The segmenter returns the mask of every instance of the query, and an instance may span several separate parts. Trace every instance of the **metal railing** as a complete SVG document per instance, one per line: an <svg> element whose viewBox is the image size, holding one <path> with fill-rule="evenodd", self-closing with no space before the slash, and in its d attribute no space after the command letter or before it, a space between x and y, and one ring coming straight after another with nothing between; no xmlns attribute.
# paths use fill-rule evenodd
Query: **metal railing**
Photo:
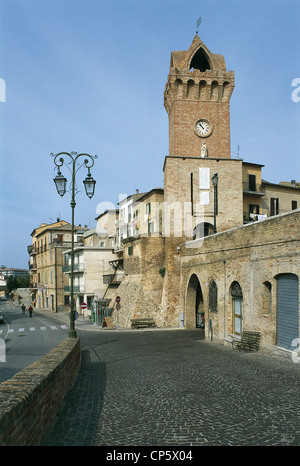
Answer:
<svg viewBox="0 0 300 466"><path fill-rule="evenodd" d="M82 293L86 291L86 286L84 285L74 285L73 289L74 293ZM71 289L71 287L69 286L65 286L64 288L64 292L69 293L70 293Z"/></svg>
<svg viewBox="0 0 300 466"><path fill-rule="evenodd" d="M83 272L85 269L85 263L80 263L78 264L74 264L73 272ZM64 265L63 268L63 272L66 273L71 273L71 265Z"/></svg>
<svg viewBox="0 0 300 466"><path fill-rule="evenodd" d="M261 195L265 194L265 190L262 184L251 183L247 182L243 182L243 192L247 192L261 194Z"/></svg>

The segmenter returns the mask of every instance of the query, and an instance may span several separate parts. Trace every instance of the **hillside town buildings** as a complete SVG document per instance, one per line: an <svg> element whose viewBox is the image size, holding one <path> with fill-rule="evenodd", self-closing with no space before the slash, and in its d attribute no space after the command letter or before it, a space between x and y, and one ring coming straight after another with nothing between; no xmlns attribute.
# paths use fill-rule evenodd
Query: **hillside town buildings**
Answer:
<svg viewBox="0 0 300 466"><path fill-rule="evenodd" d="M164 104L169 120L169 153L162 162L165 186L141 193L137 191L119 202L118 209L107 211L96 218L96 229L76 233L78 241L75 251L75 279L76 307L80 312L80 304L84 299L90 312L96 303L104 303L109 308L112 321L125 328L131 328L133 319L150 319L158 327L196 328L204 325L206 338L227 342L240 337L243 330L256 330L262 333L262 347L278 347L290 350L299 337L300 203L300 183L296 180L273 183L264 179L262 164L231 157L230 136L230 100L235 84L234 71L227 71L224 56L211 52L196 34L188 50L171 52L170 66L164 93ZM53 238L65 233L70 244L70 231L66 221L51 225L42 225L32 233L33 243L30 253L32 277L36 305L54 310L68 303L69 253L67 246L59 249ZM45 255L52 250L52 257Z"/></svg>

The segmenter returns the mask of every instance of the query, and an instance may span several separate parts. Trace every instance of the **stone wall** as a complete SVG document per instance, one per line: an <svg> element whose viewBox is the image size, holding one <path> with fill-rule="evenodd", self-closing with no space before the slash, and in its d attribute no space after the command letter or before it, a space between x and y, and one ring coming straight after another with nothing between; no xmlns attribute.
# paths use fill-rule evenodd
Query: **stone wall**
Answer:
<svg viewBox="0 0 300 466"><path fill-rule="evenodd" d="M207 336L209 336L209 319L212 321L214 338L221 340L232 332L232 299L230 288L233 282L237 281L242 288L243 300L243 326L245 330L256 330L262 333L262 346L271 347L276 344L276 275L284 273L291 273L300 276L300 209L289 213L270 218L263 221L239 227L199 240L189 242L182 246L180 251L181 289L181 307L185 314L185 323L191 327L195 326L195 308L189 304L195 302L190 297L195 295L194 276L198 278L202 290ZM212 312L209 306L209 284L213 279L217 286L217 312Z"/></svg>
<svg viewBox="0 0 300 466"><path fill-rule="evenodd" d="M131 324L131 319L136 318L148 317L154 319L157 326L163 326L164 317L160 312L160 306L164 277L164 239L161 237L150 237L144 237L130 238L124 241L124 279L116 292L121 298L121 308L118 312L116 308L113 314L114 326L118 323L121 327L130 328Z"/></svg>
<svg viewBox="0 0 300 466"><path fill-rule="evenodd" d="M0 384L0 446L37 446L54 422L58 411L68 391L75 380L80 364L80 340L67 338L59 345L38 361L19 372L10 379Z"/></svg>

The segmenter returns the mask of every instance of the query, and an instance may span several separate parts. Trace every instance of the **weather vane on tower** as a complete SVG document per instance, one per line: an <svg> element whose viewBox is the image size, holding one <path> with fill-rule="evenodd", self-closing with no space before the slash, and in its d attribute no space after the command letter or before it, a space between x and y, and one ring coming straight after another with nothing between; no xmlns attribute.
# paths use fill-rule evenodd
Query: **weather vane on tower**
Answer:
<svg viewBox="0 0 300 466"><path fill-rule="evenodd" d="M196 34L198 34L198 29L200 25L202 22L202 17L199 17L197 20L196 24L197 26Z"/></svg>

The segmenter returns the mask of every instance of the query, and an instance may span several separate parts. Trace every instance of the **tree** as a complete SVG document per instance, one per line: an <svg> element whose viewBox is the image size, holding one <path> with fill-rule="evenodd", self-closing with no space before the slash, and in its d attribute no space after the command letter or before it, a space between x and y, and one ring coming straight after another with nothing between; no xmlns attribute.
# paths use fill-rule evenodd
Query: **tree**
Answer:
<svg viewBox="0 0 300 466"><path fill-rule="evenodd" d="M12 275L9 275L6 281L7 289L9 293L14 290L18 288L28 288L30 283L30 278L29 274L23 277L16 277Z"/></svg>

